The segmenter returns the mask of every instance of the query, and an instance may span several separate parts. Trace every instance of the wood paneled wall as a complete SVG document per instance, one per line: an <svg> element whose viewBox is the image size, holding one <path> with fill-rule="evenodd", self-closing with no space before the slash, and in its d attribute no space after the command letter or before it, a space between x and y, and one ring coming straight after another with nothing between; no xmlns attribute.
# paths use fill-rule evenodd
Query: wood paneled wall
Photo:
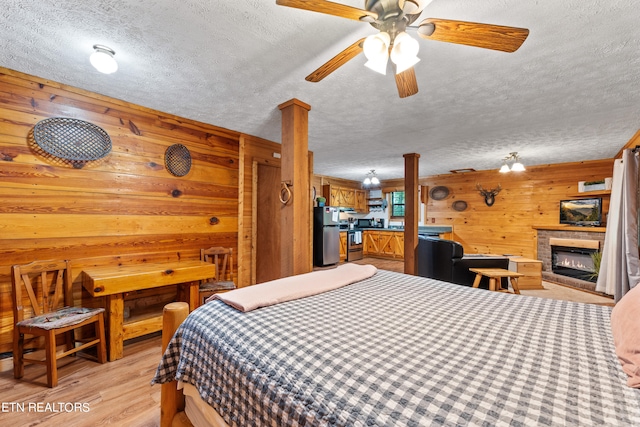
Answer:
<svg viewBox="0 0 640 427"><path fill-rule="evenodd" d="M578 196L577 181L590 181L612 176L613 159L593 161L534 166L527 166L526 172L502 174L495 170L440 175L420 178L420 184L426 186L427 191L435 186L446 186L449 190L449 196L443 200L434 200L429 198L424 208L426 225L451 225L453 229L453 239L459 241L464 247L466 253L487 253L520 255L527 257L535 257L536 247L536 234L533 225L559 225L559 200ZM496 197L494 206L487 206L476 188L476 184L480 184L485 189L492 189L501 184L502 189ZM460 213L452 208L452 204L459 200L465 201L468 208ZM403 181L383 181L384 188L403 188ZM603 201L603 211L608 212L609 196L604 196ZM429 161L423 157L420 161Z"/></svg>
<svg viewBox="0 0 640 427"><path fill-rule="evenodd" d="M11 351L12 315L10 265L54 258L72 260L76 298L86 305L100 305L103 301L91 299L81 288L80 274L83 266L198 258L200 248L216 245L238 248L240 162L239 133L171 115L31 76L0 68L0 352ZM111 136L113 147L109 156L78 169L41 153L33 140L32 129L37 122L48 117L71 117L91 122L103 128ZM174 177L165 169L164 156L167 147L177 143L185 145L191 151L192 165L190 172L182 177ZM157 301L173 296L141 294Z"/></svg>

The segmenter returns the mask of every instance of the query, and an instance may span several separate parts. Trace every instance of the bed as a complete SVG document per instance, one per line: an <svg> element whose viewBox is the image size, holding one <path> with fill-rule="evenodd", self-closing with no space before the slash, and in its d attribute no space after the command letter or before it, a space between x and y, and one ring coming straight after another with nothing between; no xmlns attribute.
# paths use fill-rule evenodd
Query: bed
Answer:
<svg viewBox="0 0 640 427"><path fill-rule="evenodd" d="M587 426L596 425L619 426L640 425L640 390L627 386L627 377L616 356L610 323L611 307L491 292L420 277L379 270L372 277L322 293L243 312L217 299L194 310L171 336L152 383L163 383L163 423L169 423L176 409L173 394L176 381L188 385L187 400L204 403L229 426L519 426L546 425Z"/></svg>

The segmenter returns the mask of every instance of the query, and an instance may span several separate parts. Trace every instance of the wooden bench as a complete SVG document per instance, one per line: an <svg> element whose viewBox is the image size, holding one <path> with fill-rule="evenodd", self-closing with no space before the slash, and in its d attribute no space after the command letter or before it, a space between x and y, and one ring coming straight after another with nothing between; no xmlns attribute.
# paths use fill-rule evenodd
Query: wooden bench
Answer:
<svg viewBox="0 0 640 427"><path fill-rule="evenodd" d="M496 268L471 268L468 270L477 274L472 287L477 288L479 285L482 277L484 276L489 278L489 289L492 291L505 292L509 292L508 289L502 289L500 286L500 281L498 280L504 277L509 278L515 294L520 294L517 282L517 278L525 276L524 274L504 269Z"/></svg>

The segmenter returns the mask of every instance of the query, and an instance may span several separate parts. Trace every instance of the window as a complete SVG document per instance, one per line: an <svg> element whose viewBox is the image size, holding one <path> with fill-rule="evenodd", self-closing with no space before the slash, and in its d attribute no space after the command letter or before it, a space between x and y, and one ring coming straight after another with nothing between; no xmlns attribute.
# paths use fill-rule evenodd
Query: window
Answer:
<svg viewBox="0 0 640 427"><path fill-rule="evenodd" d="M391 218L398 217L404 217L405 213L405 194L404 190L399 192L391 192Z"/></svg>

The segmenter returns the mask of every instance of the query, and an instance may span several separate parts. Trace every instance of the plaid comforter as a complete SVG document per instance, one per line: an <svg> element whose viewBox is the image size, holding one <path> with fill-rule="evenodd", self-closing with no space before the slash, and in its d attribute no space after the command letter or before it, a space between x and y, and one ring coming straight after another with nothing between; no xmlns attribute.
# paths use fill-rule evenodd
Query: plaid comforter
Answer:
<svg viewBox="0 0 640 427"><path fill-rule="evenodd" d="M640 390L629 388L614 351L607 307L492 292L381 270L372 278L323 294L243 313L214 300L194 311L177 331L160 363L153 382L158 383L178 379L195 385L203 398L232 426L623 426L640 425Z"/></svg>

